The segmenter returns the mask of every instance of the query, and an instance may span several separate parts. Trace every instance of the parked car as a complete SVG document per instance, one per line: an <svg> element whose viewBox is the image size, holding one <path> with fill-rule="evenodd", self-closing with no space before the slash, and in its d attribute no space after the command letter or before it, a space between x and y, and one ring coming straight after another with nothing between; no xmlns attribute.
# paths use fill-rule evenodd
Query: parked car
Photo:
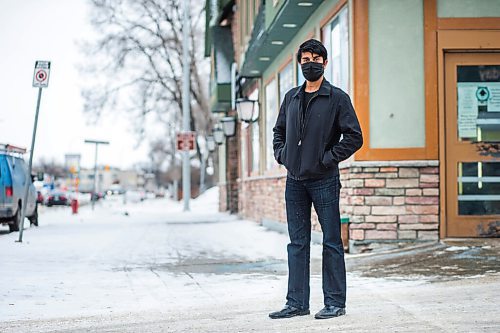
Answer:
<svg viewBox="0 0 500 333"><path fill-rule="evenodd" d="M100 199L104 199L105 197L105 193L103 192L91 192L91 201L99 201Z"/></svg>
<svg viewBox="0 0 500 333"><path fill-rule="evenodd" d="M48 207L56 205L62 205L66 206L70 204L70 201L67 194L61 191L55 190L57 191L52 191L48 196L46 203Z"/></svg>
<svg viewBox="0 0 500 333"><path fill-rule="evenodd" d="M5 144L0 144L0 223L9 225L9 231L19 231L21 224L21 210L26 204L26 216L34 226L38 226L38 215L37 194L33 182L33 177L28 175L28 168L22 156L26 151L25 149ZM28 182L28 195L27 202L23 202L26 182Z"/></svg>
<svg viewBox="0 0 500 333"><path fill-rule="evenodd" d="M43 204L44 202L44 198L42 193L40 192L42 191L37 191L37 197L36 202L39 204Z"/></svg>

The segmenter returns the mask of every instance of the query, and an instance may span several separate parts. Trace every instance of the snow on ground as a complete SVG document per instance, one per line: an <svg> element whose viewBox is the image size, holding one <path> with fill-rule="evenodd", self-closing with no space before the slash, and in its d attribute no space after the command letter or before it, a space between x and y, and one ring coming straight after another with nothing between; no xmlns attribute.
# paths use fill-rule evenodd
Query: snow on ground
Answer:
<svg viewBox="0 0 500 333"><path fill-rule="evenodd" d="M287 236L268 231L253 222L237 220L234 216L217 212L217 190L212 188L197 200L192 200L191 211L183 212L183 203L164 199L149 200L139 203L123 203L122 197L112 197L99 203L93 212L90 206L82 207L78 215L71 215L69 207L51 207L40 212L40 228L26 228L23 243L15 243L19 233L3 234L0 239L1 272L0 277L0 320L27 319L96 314L130 310L163 309L182 306L192 306L194 297L199 304L224 304L228 301L240 301L235 297L251 282L252 288L246 297L260 297L264 294L275 293L275 288L283 289Z"/></svg>
<svg viewBox="0 0 500 333"><path fill-rule="evenodd" d="M82 207L78 215L71 215L69 207L54 207L40 210L40 227L26 229L23 243L15 243L19 233L0 234L0 332L182 332L281 332L324 332L334 327L340 331L367 331L371 332L402 331L497 331L500 325L494 314L497 305L494 290L500 287L497 277L484 277L471 280L430 283L419 279L407 280L362 277L356 274L348 273L348 315L333 321L314 321L310 316L284 321L273 321L267 318L268 313L284 305L287 281L286 247L288 236L269 231L255 223L217 212L217 189L212 189L191 203L191 210L183 213L183 203L160 199L124 203L122 196L111 197L99 203L93 212L90 206ZM313 313L322 307L321 276L321 246L312 245L311 309Z"/></svg>

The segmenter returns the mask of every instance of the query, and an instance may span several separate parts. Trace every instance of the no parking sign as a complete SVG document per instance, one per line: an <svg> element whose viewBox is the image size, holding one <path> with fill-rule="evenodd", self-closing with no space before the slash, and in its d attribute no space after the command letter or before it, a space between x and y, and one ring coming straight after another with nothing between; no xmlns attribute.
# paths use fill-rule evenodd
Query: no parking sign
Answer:
<svg viewBox="0 0 500 333"><path fill-rule="evenodd" d="M43 88L48 87L48 84L50 72L50 61L36 61L35 66L33 80L33 87Z"/></svg>

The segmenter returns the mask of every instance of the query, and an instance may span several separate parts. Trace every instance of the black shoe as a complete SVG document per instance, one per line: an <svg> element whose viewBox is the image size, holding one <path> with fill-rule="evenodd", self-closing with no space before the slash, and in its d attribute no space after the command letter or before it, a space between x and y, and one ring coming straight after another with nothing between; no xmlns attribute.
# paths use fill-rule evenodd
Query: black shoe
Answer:
<svg viewBox="0 0 500 333"><path fill-rule="evenodd" d="M325 307L316 314L315 313L315 318L318 319L327 319L344 315L346 314L345 308L342 308L334 306L325 306Z"/></svg>
<svg viewBox="0 0 500 333"><path fill-rule="evenodd" d="M285 305L285 306L282 310L275 312L270 313L269 316L271 319L275 319L290 318L296 316L300 316L309 315L311 311L307 310L302 310L289 305Z"/></svg>

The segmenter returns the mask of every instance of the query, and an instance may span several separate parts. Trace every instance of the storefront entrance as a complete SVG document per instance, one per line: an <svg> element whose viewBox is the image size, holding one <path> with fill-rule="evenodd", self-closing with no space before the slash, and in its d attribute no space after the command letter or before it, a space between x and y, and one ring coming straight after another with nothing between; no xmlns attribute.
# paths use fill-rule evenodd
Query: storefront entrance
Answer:
<svg viewBox="0 0 500 333"><path fill-rule="evenodd" d="M445 148L446 192L446 237L500 237L500 53L492 52L476 53L452 52L444 54L445 129Z"/></svg>

